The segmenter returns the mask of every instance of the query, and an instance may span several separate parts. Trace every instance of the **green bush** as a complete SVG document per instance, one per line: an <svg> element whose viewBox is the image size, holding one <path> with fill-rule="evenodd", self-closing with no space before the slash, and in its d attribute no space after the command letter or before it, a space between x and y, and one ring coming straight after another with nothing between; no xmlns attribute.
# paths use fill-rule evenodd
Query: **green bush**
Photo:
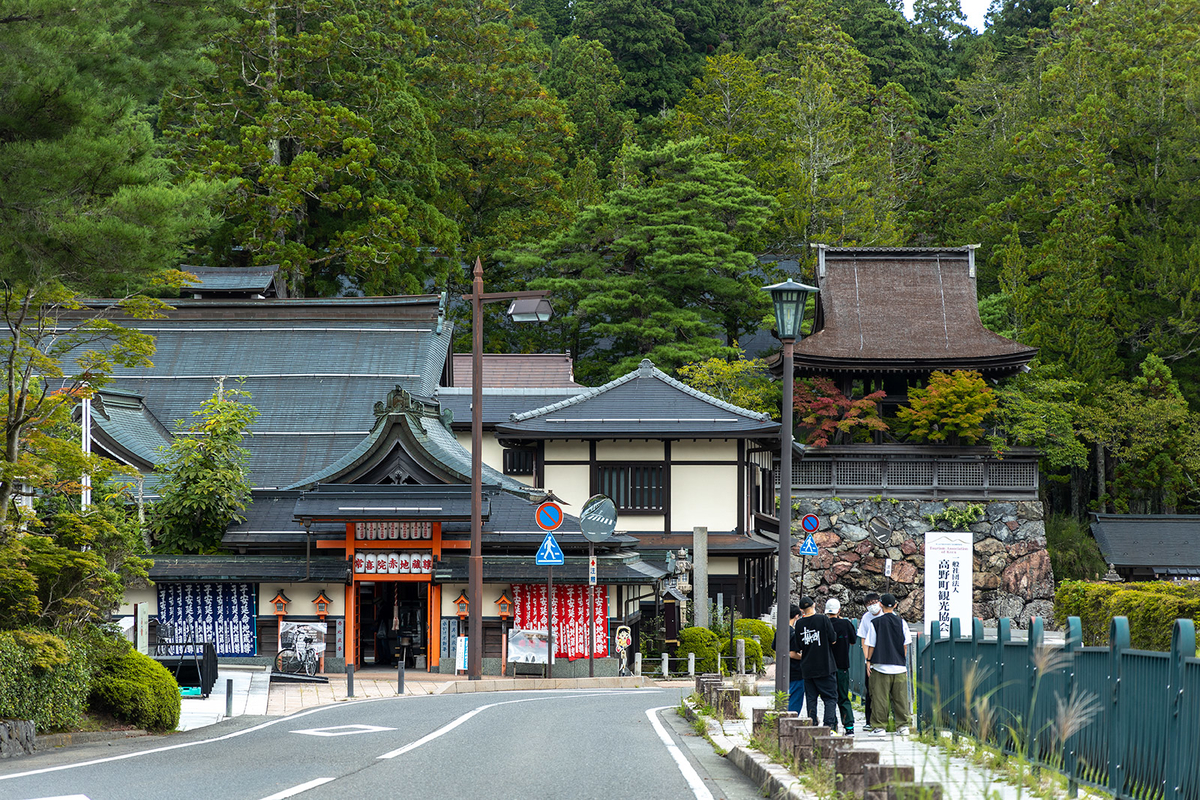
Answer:
<svg viewBox="0 0 1200 800"><path fill-rule="evenodd" d="M735 636L749 638L758 635L762 646L766 649L773 649L772 645L775 635L775 629L770 625L758 619L745 618L737 620L734 625Z"/></svg>
<svg viewBox="0 0 1200 800"><path fill-rule="evenodd" d="M754 674L761 673L763 669L763 650L759 642L746 636L736 636L735 641L739 639L745 641L745 659L747 672ZM736 642L725 641L722 654L736 659Z"/></svg>
<svg viewBox="0 0 1200 800"><path fill-rule="evenodd" d="M1096 580L1107 571L1107 564L1096 542L1085 523L1069 515L1049 515L1045 523L1047 546L1055 581L1075 580L1080 581Z"/></svg>
<svg viewBox="0 0 1200 800"><path fill-rule="evenodd" d="M680 631L679 636L680 643L675 652L675 657L679 659L686 659L689 653L694 653L696 658L695 670L697 674L719 672L718 657L721 647L721 643L716 634L706 628L698 627L688 627Z"/></svg>
<svg viewBox="0 0 1200 800"><path fill-rule="evenodd" d="M181 706L179 687L172 674L152 658L126 647L123 653L110 655L101 665L91 684L90 702L93 709L107 711L119 719L147 730L160 731L174 730L178 725Z"/></svg>
<svg viewBox="0 0 1200 800"><path fill-rule="evenodd" d="M72 728L78 725L86 705L89 681L89 667L84 649L78 644L41 631L19 630L0 632L0 718L32 720L40 733Z"/></svg>
<svg viewBox="0 0 1200 800"><path fill-rule="evenodd" d="M1169 651L1175 619L1184 618L1200 622L1200 583L1145 582L1141 583L1095 583L1079 581L1064 581L1056 591L1055 614L1060 625L1065 625L1068 616L1080 616L1084 645L1107 645L1111 620L1117 616L1126 616L1129 621L1131 644L1134 648L1161 651Z"/></svg>

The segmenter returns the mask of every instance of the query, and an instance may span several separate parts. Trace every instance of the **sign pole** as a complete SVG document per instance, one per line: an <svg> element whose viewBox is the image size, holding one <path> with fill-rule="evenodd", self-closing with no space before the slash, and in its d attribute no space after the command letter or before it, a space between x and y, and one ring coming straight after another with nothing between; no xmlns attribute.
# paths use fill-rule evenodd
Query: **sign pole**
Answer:
<svg viewBox="0 0 1200 800"><path fill-rule="evenodd" d="M547 678L552 678L554 650L553 633L553 621L554 599L552 573L553 567L548 565L548 605L547 609L548 613L547 617L548 629L547 654Z"/></svg>
<svg viewBox="0 0 1200 800"><path fill-rule="evenodd" d="M589 580L589 677L594 677L595 626L595 601L594 592L595 588L594 581ZM594 551L594 544L589 540L589 573L595 558Z"/></svg>

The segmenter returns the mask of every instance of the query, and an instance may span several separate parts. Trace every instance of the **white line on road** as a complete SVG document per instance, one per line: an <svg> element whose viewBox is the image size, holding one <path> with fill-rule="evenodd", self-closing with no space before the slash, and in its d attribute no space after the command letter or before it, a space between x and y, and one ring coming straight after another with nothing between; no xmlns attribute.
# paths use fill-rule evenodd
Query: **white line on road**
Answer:
<svg viewBox="0 0 1200 800"><path fill-rule="evenodd" d="M500 702L484 705L462 715L441 728L403 747L378 756L379 759L389 759L402 755L428 743L455 729L476 715L488 709L504 705L559 699L569 699L610 695L616 692L596 692L596 693L529 698Z"/></svg>
<svg viewBox="0 0 1200 800"><path fill-rule="evenodd" d="M282 791L262 799L264 800L284 800L304 792L335 780L332 776L324 778L318 778Z"/></svg>
<svg viewBox="0 0 1200 800"><path fill-rule="evenodd" d="M697 800L713 800L713 796L704 784L703 780L672 740L670 736L657 717L657 712L674 707L666 706L646 710L646 714L660 739L662 740L690 787Z"/></svg>

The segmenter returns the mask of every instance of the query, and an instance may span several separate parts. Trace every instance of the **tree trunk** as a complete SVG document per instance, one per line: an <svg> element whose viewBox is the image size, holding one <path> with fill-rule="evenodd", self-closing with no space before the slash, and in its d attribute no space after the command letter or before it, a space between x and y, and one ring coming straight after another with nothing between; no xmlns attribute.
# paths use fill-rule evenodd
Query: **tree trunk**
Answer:
<svg viewBox="0 0 1200 800"><path fill-rule="evenodd" d="M1095 446L1096 470L1097 495L1100 500L1099 510L1105 513L1108 509L1108 502L1106 496L1106 460L1104 448L1102 444L1097 443Z"/></svg>

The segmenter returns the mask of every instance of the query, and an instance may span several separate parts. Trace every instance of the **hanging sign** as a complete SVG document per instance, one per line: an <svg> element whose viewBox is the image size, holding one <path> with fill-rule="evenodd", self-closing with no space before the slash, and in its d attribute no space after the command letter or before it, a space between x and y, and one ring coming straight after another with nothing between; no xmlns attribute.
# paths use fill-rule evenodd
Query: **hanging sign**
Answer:
<svg viewBox="0 0 1200 800"><path fill-rule="evenodd" d="M943 638L949 635L951 619L957 617L963 631L971 631L973 611L973 534L969 531L931 531L926 534L925 547L925 609L924 630L929 632L932 621L938 621Z"/></svg>
<svg viewBox="0 0 1200 800"><path fill-rule="evenodd" d="M594 555L590 557L589 564L589 585L593 586L597 585L597 563L596 558Z"/></svg>

